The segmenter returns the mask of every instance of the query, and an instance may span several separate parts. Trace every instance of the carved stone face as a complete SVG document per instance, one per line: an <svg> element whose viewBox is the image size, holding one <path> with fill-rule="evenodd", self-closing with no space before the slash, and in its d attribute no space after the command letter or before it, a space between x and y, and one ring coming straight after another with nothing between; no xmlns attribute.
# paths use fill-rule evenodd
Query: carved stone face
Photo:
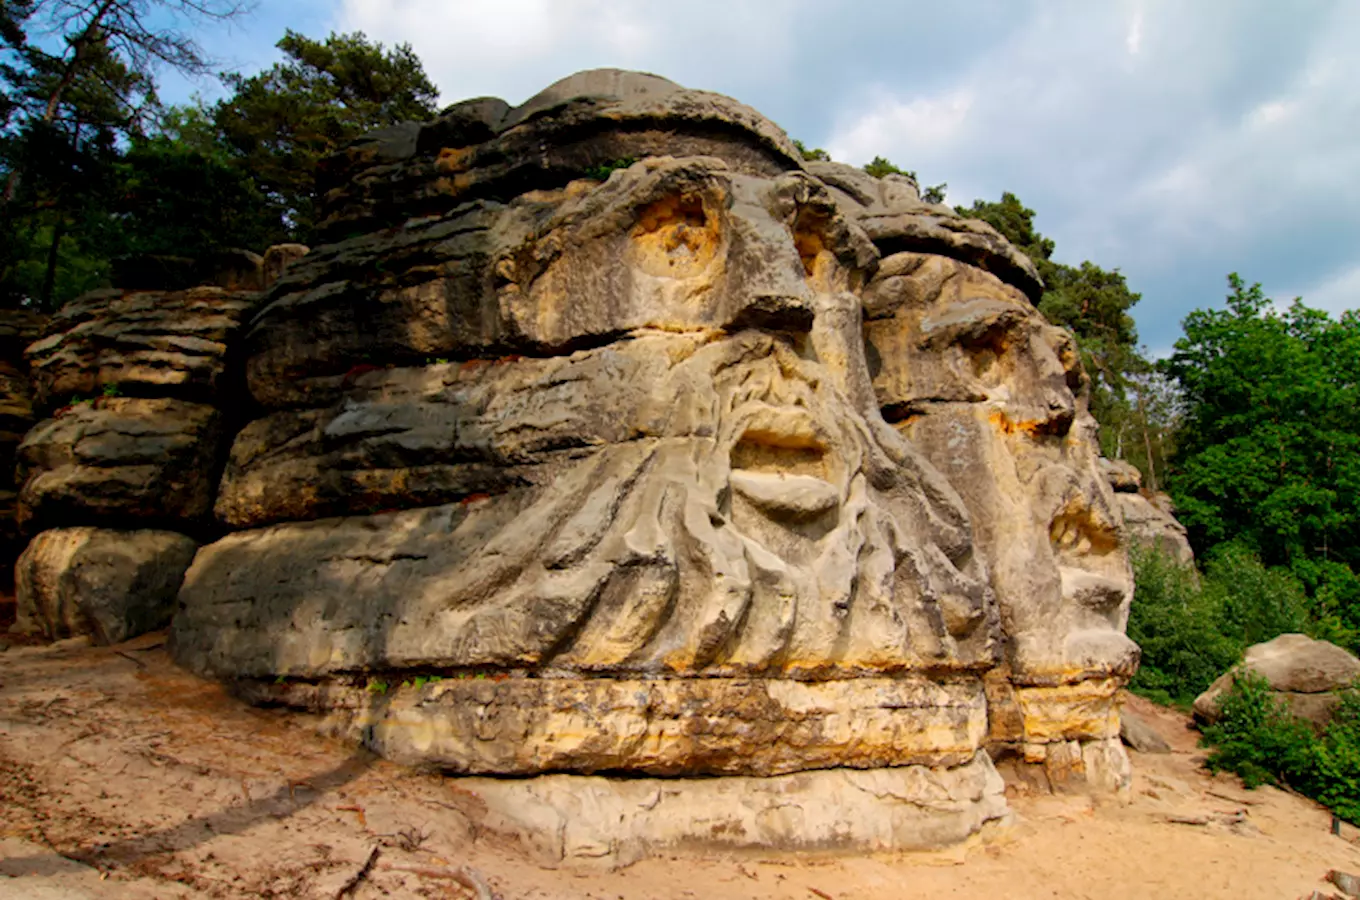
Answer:
<svg viewBox="0 0 1360 900"><path fill-rule="evenodd" d="M882 418L872 398L856 293L875 256L866 239L844 221L816 181L800 174L765 179L730 172L717 160L641 163L600 186L532 197L506 211L497 227L511 237L491 260L499 331L544 347L594 347L481 367L451 365L366 372L300 436L291 410L258 421L239 438L218 504L219 514L237 526L317 515L296 503L299 497L327 512L356 498L356 485L330 473L361 472L368 501L377 509L410 506L411 469L464 495L479 493L478 476L495 500L459 506L443 549L407 549L399 598L381 581L351 619L297 613L299 597L322 593L328 567L291 577L280 598L306 658L260 653L264 672L314 671L317 665L546 667L583 672L782 673L805 678L836 671L977 670L992 666L998 648L995 606L971 547L965 512L955 493ZM374 465L404 453L403 469ZM258 623L244 631L271 642ZM355 639L380 629L383 640Z"/></svg>
<svg viewBox="0 0 1360 900"><path fill-rule="evenodd" d="M878 392L886 414L934 462L962 495L972 515L977 542L989 565L1007 639L1013 680L1018 684L1053 685L1131 674L1138 650L1124 635L1132 586L1114 497L1096 465L1095 425L1086 408L1087 389L1070 335L1046 322L1020 293L977 268L938 256L900 253L886 260L866 294L867 333Z"/></svg>
<svg viewBox="0 0 1360 900"><path fill-rule="evenodd" d="M897 251L904 244L987 265L1034 293L1034 267L990 228L921 202L907 179L879 180L847 167L804 165L784 134L744 106L645 78L623 95L456 107L436 122L383 133L351 154L369 173L329 195L331 231L368 230L305 256L271 291L247 338L247 380L265 415L239 432L217 499L216 516L237 531L201 551L186 578L173 634L176 657L197 670L241 678L269 701L333 711L371 746L395 758L479 772L605 771L781 773L811 768L979 764L990 715L983 681L1003 657L1025 685L1063 685L1126 670L1127 571L1087 433L1074 355L1019 294L970 264ZM418 672L441 676L374 699L356 685L376 673L397 683ZM621 156L642 159L600 182L579 176Z"/></svg>

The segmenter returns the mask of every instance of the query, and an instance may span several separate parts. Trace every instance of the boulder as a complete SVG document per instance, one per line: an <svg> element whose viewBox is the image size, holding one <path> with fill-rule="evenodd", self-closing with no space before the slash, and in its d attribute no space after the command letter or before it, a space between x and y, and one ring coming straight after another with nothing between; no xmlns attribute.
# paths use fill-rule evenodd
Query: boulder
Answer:
<svg viewBox="0 0 1360 900"><path fill-rule="evenodd" d="M1100 464L1103 473L1113 489L1118 493L1138 493L1142 484L1142 476L1138 468L1127 461L1102 458Z"/></svg>
<svg viewBox="0 0 1360 900"><path fill-rule="evenodd" d="M225 381L228 347L257 302L257 294L208 287L172 292L94 291L70 302L51 318L46 336L29 347L37 404L46 409L107 395L133 394L209 402L220 401L228 386Z"/></svg>
<svg viewBox="0 0 1360 900"><path fill-rule="evenodd" d="M1219 718L1218 698L1232 687L1234 676L1243 671L1251 671L1265 678L1276 695L1287 704L1294 714L1321 729L1328 723L1339 701L1336 692L1353 684L1360 675L1360 659L1336 645L1300 634L1284 634L1271 640L1248 648L1241 663L1220 677L1203 693L1195 699L1194 708L1196 718L1211 723Z"/></svg>
<svg viewBox="0 0 1360 900"><path fill-rule="evenodd" d="M197 548L194 540L174 532L150 530L119 531L87 527L47 530L33 539L16 564L17 631L55 639L87 634L100 643L115 644L166 625L170 620L179 586Z"/></svg>
<svg viewBox="0 0 1360 900"><path fill-rule="evenodd" d="M1174 509L1169 496L1158 492L1143 492L1141 474L1135 466L1123 460L1112 460L1101 458L1100 465L1104 476L1116 493L1116 499L1130 542L1162 552L1182 566L1189 567L1194 565L1194 554L1189 542L1188 531L1174 516Z"/></svg>
<svg viewBox="0 0 1360 900"><path fill-rule="evenodd" d="M33 427L19 447L17 474L22 483L18 501L18 521L29 529L71 525L157 523L190 523L205 519L212 507L223 442L221 413L213 406L180 400L113 397L75 405Z"/></svg>
<svg viewBox="0 0 1360 900"><path fill-rule="evenodd" d="M1146 721L1131 711L1124 709L1121 713L1120 738L1125 745L1140 752L1162 754L1169 753L1171 749L1167 741Z"/></svg>

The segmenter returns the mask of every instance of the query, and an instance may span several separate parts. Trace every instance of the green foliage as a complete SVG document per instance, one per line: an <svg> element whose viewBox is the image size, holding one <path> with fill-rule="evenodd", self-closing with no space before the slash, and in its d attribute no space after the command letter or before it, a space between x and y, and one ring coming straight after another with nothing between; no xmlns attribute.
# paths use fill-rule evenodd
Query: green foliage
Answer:
<svg viewBox="0 0 1360 900"><path fill-rule="evenodd" d="M197 258L225 248L239 247L261 249L288 236L280 214L272 208L247 171L233 164L221 153L206 154L187 142L161 135L134 140L117 165L118 194L111 205L111 232L104 244L113 255L150 254Z"/></svg>
<svg viewBox="0 0 1360 900"><path fill-rule="evenodd" d="M1220 720L1203 731L1203 743L1215 747L1206 760L1210 770L1236 772L1249 788L1268 783L1294 786L1309 769L1315 737L1309 725L1295 719L1273 694L1267 681L1255 672L1245 671L1234 676L1233 687L1219 698Z"/></svg>
<svg viewBox="0 0 1360 900"><path fill-rule="evenodd" d="M1256 555L1240 545L1227 544L1214 549L1209 559L1203 584L1210 607L1216 611L1215 629L1242 648L1269 640L1281 634L1295 632L1311 633L1314 629L1309 613L1309 602L1302 586L1287 569L1266 567Z"/></svg>
<svg viewBox="0 0 1360 900"><path fill-rule="evenodd" d="M1157 701L1185 706L1239 660L1246 648L1286 633L1303 633L1346 646L1354 646L1354 636L1325 616L1318 616L1304 586L1287 567L1266 567L1254 553L1242 546L1227 543L1210 553L1203 574L1181 566L1159 549L1135 547L1131 553L1136 589L1127 629L1129 635L1143 650L1141 667L1131 682L1132 689Z"/></svg>
<svg viewBox="0 0 1360 900"><path fill-rule="evenodd" d="M366 691L371 694L380 695L385 694L389 688L389 683L375 678L370 678L366 686Z"/></svg>
<svg viewBox="0 0 1360 900"><path fill-rule="evenodd" d="M638 160L632 157L626 157L585 169L585 176L597 181L606 181L613 172L628 168Z"/></svg>
<svg viewBox="0 0 1360 900"><path fill-rule="evenodd" d="M811 161L832 161L828 152L820 148L809 149L802 141L794 139L793 143L804 160Z"/></svg>
<svg viewBox="0 0 1360 900"><path fill-rule="evenodd" d="M1202 743L1213 748L1206 762L1215 771L1225 770L1237 773L1249 788L1268 783L1289 787L1321 802L1346 821L1360 824L1360 692L1354 688L1341 692L1340 703L1329 726L1319 736L1310 725L1293 717L1284 703L1273 695L1266 680L1252 671L1236 674L1232 688L1219 698L1220 721L1205 728Z"/></svg>
<svg viewBox="0 0 1360 900"><path fill-rule="evenodd" d="M1340 705L1320 741L1314 744L1310 770L1303 784L1308 794L1332 810L1340 817L1354 824L1360 824L1360 692L1353 690L1342 693Z"/></svg>
<svg viewBox="0 0 1360 900"><path fill-rule="evenodd" d="M1185 334L1162 369L1178 383L1185 407L1169 484L1181 517L1197 547L1209 547L1231 541L1253 549L1268 565L1288 565L1311 594L1314 617L1349 635L1360 627L1360 463L1360 315L1345 312L1338 321L1297 301L1282 313L1273 308L1258 284L1249 286L1234 273L1225 309L1193 311L1184 322Z"/></svg>
<svg viewBox="0 0 1360 900"><path fill-rule="evenodd" d="M207 69L204 57L186 29L196 20L225 21L243 11L237 0L110 0L93 4L76 0L21 0L0 5L0 210L0 303L53 308L75 294L104 282L109 266L108 237L120 233L111 201L120 194L116 168L125 144L144 136L159 107L154 76L165 67L200 75Z"/></svg>
<svg viewBox="0 0 1360 900"><path fill-rule="evenodd" d="M1181 567L1172 557L1154 548L1135 547L1131 553L1135 576L1136 592L1128 624L1128 636L1142 648L1142 662L1130 685L1133 690L1160 702L1186 706L1239 659L1245 645L1221 631L1221 612L1215 602L1222 594L1206 590L1192 567Z"/></svg>
<svg viewBox="0 0 1360 900"><path fill-rule="evenodd" d="M308 240L315 217L315 179L321 160L365 132L411 120L428 120L434 116L437 91L411 47L403 44L389 50L358 33L336 35L319 42L289 30L277 46L285 55L285 60L254 76L227 75L225 79L234 92L210 111L219 139L281 213L296 238Z"/></svg>
<svg viewBox="0 0 1360 900"><path fill-rule="evenodd" d="M1164 367L1179 382L1186 405L1173 491L1186 523L1203 543L1212 544L1240 536L1277 563L1316 553L1345 563L1360 562L1360 383L1360 319L1348 312L1339 322L1296 301L1285 313L1274 312L1258 284L1249 287L1234 273L1226 310L1196 310L1184 322L1185 335Z"/></svg>

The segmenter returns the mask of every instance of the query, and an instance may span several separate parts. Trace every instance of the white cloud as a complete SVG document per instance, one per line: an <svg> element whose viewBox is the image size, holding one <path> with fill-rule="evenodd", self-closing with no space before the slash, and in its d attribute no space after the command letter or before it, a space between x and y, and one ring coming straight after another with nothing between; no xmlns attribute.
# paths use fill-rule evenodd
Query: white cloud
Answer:
<svg viewBox="0 0 1360 900"><path fill-rule="evenodd" d="M903 102L879 90L885 97L878 106L864 114L836 136L827 148L833 157L857 164L865 163L881 153L883 148L901 140L905 136L917 147L949 147L962 133L975 98L971 89L954 90L942 96L917 98Z"/></svg>
<svg viewBox="0 0 1360 900"><path fill-rule="evenodd" d="M1278 299L1286 304L1295 297L1300 297L1306 305L1336 314L1346 310L1360 310L1360 260L1352 265L1330 273L1315 282L1293 290L1281 292Z"/></svg>
<svg viewBox="0 0 1360 900"><path fill-rule="evenodd" d="M1134 56L1139 54L1142 45L1144 9L1138 5L1132 14L1125 41L1126 48L1129 55Z"/></svg>
<svg viewBox="0 0 1360 900"><path fill-rule="evenodd" d="M344 30L360 30L385 43L410 42L448 102L474 96L501 96L514 105L575 70L602 67L636 68L655 72L697 87L708 87L735 71L757 76L763 71L777 76L792 59L791 12L805 0L774 0L762 3L745 0L693 0L683 5L655 0L405 0L340 0L335 27Z"/></svg>

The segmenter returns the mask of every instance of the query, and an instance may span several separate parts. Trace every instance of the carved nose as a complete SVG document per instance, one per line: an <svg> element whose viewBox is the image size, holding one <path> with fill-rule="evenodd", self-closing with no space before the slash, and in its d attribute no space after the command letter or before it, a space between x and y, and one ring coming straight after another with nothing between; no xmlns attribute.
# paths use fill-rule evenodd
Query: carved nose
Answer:
<svg viewBox="0 0 1360 900"><path fill-rule="evenodd" d="M780 293L750 295L732 323L733 330L748 328L773 331L807 333L812 330L815 316L811 298Z"/></svg>

